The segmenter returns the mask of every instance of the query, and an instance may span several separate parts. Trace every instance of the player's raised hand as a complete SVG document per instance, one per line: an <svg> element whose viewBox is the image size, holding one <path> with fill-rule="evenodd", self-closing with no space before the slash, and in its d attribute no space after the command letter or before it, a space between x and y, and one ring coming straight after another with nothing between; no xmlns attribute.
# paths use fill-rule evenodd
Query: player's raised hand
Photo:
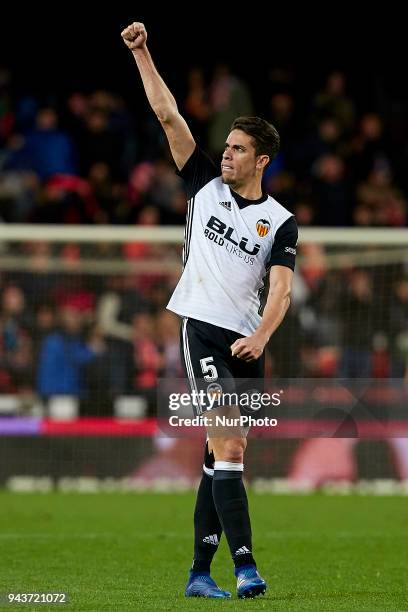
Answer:
<svg viewBox="0 0 408 612"><path fill-rule="evenodd" d="M123 30L121 34L122 38L126 45L129 49L134 50L146 46L147 34L144 24L139 22L134 22Z"/></svg>

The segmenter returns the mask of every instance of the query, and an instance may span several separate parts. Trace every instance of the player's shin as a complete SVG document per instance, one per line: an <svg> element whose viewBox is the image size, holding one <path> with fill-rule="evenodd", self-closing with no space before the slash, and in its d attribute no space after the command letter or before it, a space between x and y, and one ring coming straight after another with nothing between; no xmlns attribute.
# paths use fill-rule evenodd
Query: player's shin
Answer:
<svg viewBox="0 0 408 612"><path fill-rule="evenodd" d="M256 563L252 555L252 536L247 496L242 478L243 474L243 464L221 461L214 461L213 494L215 506L228 542L232 557L236 568Z"/></svg>
<svg viewBox="0 0 408 612"><path fill-rule="evenodd" d="M208 452L208 443L206 443L202 478L198 489L194 517L194 558L192 567L192 571L197 572L209 572L212 559L218 547L222 532L222 528L214 502L212 490L213 484L213 474L214 458L213 454Z"/></svg>

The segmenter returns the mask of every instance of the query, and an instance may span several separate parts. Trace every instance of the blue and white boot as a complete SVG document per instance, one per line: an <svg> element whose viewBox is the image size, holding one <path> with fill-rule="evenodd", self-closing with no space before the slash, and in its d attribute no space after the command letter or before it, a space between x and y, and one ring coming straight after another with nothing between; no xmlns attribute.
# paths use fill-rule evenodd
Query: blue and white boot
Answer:
<svg viewBox="0 0 408 612"><path fill-rule="evenodd" d="M225 599L230 598L232 594L219 588L208 572L199 572L201 573L190 572L189 580L185 592L185 597L199 597Z"/></svg>
<svg viewBox="0 0 408 612"><path fill-rule="evenodd" d="M235 574L237 578L237 594L238 598L254 598L261 594L265 594L267 587L267 583L262 579L257 570L255 565L246 565L236 569Z"/></svg>

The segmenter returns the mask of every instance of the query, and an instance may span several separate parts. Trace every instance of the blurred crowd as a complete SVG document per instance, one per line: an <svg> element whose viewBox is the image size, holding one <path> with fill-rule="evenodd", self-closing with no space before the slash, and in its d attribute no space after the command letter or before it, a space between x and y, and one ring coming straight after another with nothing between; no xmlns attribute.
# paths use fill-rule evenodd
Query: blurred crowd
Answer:
<svg viewBox="0 0 408 612"><path fill-rule="evenodd" d="M184 378L179 352L179 318L165 308L178 274L176 265L173 272L109 274L109 266L116 261L126 263L155 258L178 261L178 247L162 247L134 244L85 247L71 245L53 246L46 242L32 242L19 247L30 257L30 270L3 272L0 278L0 394L16 393L30 401L37 396L45 402L54 395L72 395L80 397L82 414L111 414L114 400L120 395L144 396L150 414L155 414L157 378ZM325 254L315 250L317 245L303 245L303 258L298 267L294 282L292 304L283 324L273 336L267 348L267 377L316 377L375 378L408 376L408 277L399 264L338 269L328 269ZM90 255L106 263L106 274L54 272L50 261L70 263L86 262Z"/></svg>
<svg viewBox="0 0 408 612"><path fill-rule="evenodd" d="M47 398L58 394L79 395L83 413L111 414L114 397L130 394L145 396L151 414L155 407L155 393L158 376L183 377L178 348L179 321L165 307L180 272L180 247L136 243L83 245L68 242L61 246L39 241L3 246L0 254L31 262L28 270L22 265L0 275L0 394L17 393L22 396ZM0 220L5 223L184 225L187 201L181 180L176 174L161 127L144 101L143 111L112 91L73 92L61 99L13 93L8 70L0 69ZM185 115L200 146L219 160L231 122L239 115L261 114L275 124L281 135L282 150L265 175L264 187L296 215L299 225L342 226L407 226L407 124L400 112L380 112L379 108L367 107L354 97L345 73L332 72L307 102L299 95L295 80L288 72L278 70L268 86L262 106L252 95L250 86L224 65L218 65L211 76L194 67L186 77L185 93L179 100L180 111ZM397 260L358 267L358 255L348 266L331 266L329 250L319 245L302 244L294 283L292 305L281 328L274 335L267 352L267 375L286 377L399 377L408 375L408 272ZM144 261L145 271L135 273L109 272L111 262L130 264ZM86 272L86 261L106 262L105 274ZM61 272L51 264L62 261L68 272ZM148 261L161 265L149 268Z"/></svg>
<svg viewBox="0 0 408 612"><path fill-rule="evenodd" d="M300 225L341 226L406 226L408 183L407 118L392 102L361 103L348 84L346 74L334 71L306 101L304 92L300 94L295 75L278 69L267 83L260 102L246 82L233 73L227 65L218 65L210 76L198 68L191 69L185 80L184 94L178 98L180 110L186 117L199 144L219 160L232 120L239 115L260 114L274 123L281 135L282 147L279 155L266 173L264 187L295 214ZM25 95L12 92L10 73L4 68L0 72L0 219L6 222L113 224L184 224L186 201L182 183L175 173L163 132L145 100L143 105L131 104L118 94L109 91L73 92L64 97Z"/></svg>
<svg viewBox="0 0 408 612"><path fill-rule="evenodd" d="M153 409L158 376L182 377L178 343L179 324L178 317L165 309L171 289L178 273L179 247L174 248L175 272L163 274L85 274L53 271L53 263L75 268L86 262L130 264L144 256L161 260L164 256L171 259L168 249L138 244L114 245L88 245L84 248L73 244L56 246L44 241L13 245L9 251L22 262L30 259L30 271L24 271L24 264L19 265L19 272L3 272L0 278L0 394L16 393L30 401L36 396L45 401L55 395L70 395L80 397L82 412L90 414L111 414L114 399L121 395L141 395L145 398L149 408Z"/></svg>

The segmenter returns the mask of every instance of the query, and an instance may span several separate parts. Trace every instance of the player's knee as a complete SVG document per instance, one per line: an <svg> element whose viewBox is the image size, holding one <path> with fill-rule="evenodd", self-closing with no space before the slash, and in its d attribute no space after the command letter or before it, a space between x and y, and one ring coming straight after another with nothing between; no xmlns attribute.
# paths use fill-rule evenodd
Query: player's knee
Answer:
<svg viewBox="0 0 408 612"><path fill-rule="evenodd" d="M247 442L245 438L228 438L224 439L221 439L215 443L214 450L215 460L225 461L229 462L242 463L244 454L246 448Z"/></svg>

